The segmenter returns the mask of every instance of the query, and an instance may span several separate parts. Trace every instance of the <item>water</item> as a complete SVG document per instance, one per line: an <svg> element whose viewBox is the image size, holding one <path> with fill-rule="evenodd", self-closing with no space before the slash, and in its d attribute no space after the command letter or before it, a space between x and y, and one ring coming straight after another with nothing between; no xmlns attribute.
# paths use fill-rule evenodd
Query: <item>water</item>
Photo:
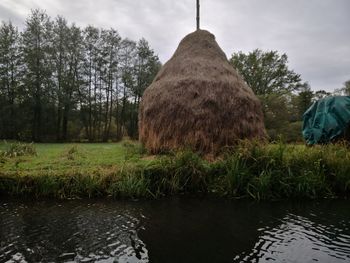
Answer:
<svg viewBox="0 0 350 263"><path fill-rule="evenodd" d="M79 200L65 201L29 201L5 199L0 200L0 262L157 262L303 262L350 262L350 207L348 201L317 201L298 203L283 202L269 203L255 203L244 201L235 201L189 198L174 198L154 201L108 201L104 200L84 201Z"/></svg>

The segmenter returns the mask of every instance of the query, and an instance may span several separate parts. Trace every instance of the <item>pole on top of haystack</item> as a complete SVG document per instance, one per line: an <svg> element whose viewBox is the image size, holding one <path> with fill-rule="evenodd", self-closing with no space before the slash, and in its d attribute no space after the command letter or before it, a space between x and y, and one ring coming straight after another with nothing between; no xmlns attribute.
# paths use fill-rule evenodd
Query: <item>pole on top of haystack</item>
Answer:
<svg viewBox="0 0 350 263"><path fill-rule="evenodd" d="M197 24L197 30L201 29L200 28L200 0L196 0L197 4L197 14L196 18Z"/></svg>

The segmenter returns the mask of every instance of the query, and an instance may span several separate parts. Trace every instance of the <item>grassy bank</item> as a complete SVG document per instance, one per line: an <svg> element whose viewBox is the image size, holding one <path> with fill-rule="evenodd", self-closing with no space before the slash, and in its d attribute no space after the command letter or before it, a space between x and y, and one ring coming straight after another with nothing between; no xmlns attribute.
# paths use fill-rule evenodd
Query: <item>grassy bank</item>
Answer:
<svg viewBox="0 0 350 263"><path fill-rule="evenodd" d="M350 150L342 145L335 145L308 147L301 145L288 145L283 143L264 145L253 143L244 142L234 150L228 149L220 158L215 161L208 162L196 154L186 151L155 157L144 155L142 148L139 144L128 142L103 144L34 144L28 153L12 154L8 144L0 144L0 193L15 195L27 195L39 197L55 197L62 198L108 196L117 197L140 197L155 198L167 195L192 193L209 194L234 198L250 198L264 200L287 198L322 198L345 197L349 196L350 190Z"/></svg>

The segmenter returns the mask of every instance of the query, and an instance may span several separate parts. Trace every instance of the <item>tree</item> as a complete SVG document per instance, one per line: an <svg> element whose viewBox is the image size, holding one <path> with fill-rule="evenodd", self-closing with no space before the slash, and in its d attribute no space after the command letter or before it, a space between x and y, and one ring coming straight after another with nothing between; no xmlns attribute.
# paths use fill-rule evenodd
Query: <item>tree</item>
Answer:
<svg viewBox="0 0 350 263"><path fill-rule="evenodd" d="M301 115L308 106L310 102L310 95L312 98L312 92L308 84L302 82L300 75L296 73L288 68L288 58L286 54L281 55L276 51L269 51L265 52L259 49L257 49L247 54L241 52L235 53L231 57L230 62L238 71L260 100L263 108L266 129L271 139L275 140L281 135L287 140L292 139L300 139L301 120ZM300 91L298 95L295 94L296 91Z"/></svg>
<svg viewBox="0 0 350 263"><path fill-rule="evenodd" d="M283 139L289 142L292 141L302 141L301 132L301 127L302 125L300 111L301 113L300 104L300 99L299 95L291 93L281 95L272 93L264 96L263 104L264 120L266 129L271 140L278 140L282 136Z"/></svg>
<svg viewBox="0 0 350 263"><path fill-rule="evenodd" d="M146 88L150 85L158 71L160 67L160 63L158 58L150 47L148 42L143 38L137 43L136 52L136 57L134 69L135 77L135 85L133 86L131 91L134 98L133 104L134 108L132 113L130 122L129 131L130 136L137 139L138 117L138 111L141 98Z"/></svg>
<svg viewBox="0 0 350 263"><path fill-rule="evenodd" d="M122 136L130 125L130 116L131 114L128 106L132 95L131 92L134 88L136 84L135 76L134 72L136 52L136 43L128 39L124 39L121 44L122 45L120 55L120 63L121 85L121 102L120 109L117 110L117 117L116 119L118 127L118 136Z"/></svg>
<svg viewBox="0 0 350 263"><path fill-rule="evenodd" d="M89 26L83 30L84 55L83 72L83 76L84 84L80 91L80 96L82 111L82 121L85 127L87 137L89 141L94 141L96 138L96 131L95 127L97 111L97 101L98 63L98 58L99 54L98 43L100 35L99 29L92 26Z"/></svg>
<svg viewBox="0 0 350 263"><path fill-rule="evenodd" d="M68 49L69 33L69 29L67 23L65 19L61 17L57 17L53 29L53 54L52 54L54 66L54 73L56 90L57 106L57 116L56 139L59 140L61 139L63 105L64 105L66 85L67 85L68 79L67 73L68 73L67 67L68 57Z"/></svg>
<svg viewBox="0 0 350 263"><path fill-rule="evenodd" d="M16 99L18 101L20 95L21 73L20 41L20 36L17 29L13 26L11 22L3 23L0 27L0 106L1 104L0 113L0 137L12 139L16 138L16 118L17 120L16 111Z"/></svg>
<svg viewBox="0 0 350 263"><path fill-rule="evenodd" d="M119 54L121 46L121 38L117 31L113 29L109 30L102 30L101 35L103 45L102 50L103 58L105 62L104 78L105 84L105 95L104 116L103 120L104 124L103 133L103 141L107 141L110 135L112 121L114 101L118 102L118 76Z"/></svg>
<svg viewBox="0 0 350 263"><path fill-rule="evenodd" d="M25 65L25 72L24 81L31 101L32 109L32 139L39 142L42 138L42 132L47 129L50 125L43 126L43 121L44 119L48 120L52 118L47 118L48 109L45 109L47 106L51 108L52 104L52 94L53 90L50 88L52 85L52 44L52 22L45 12L37 9L32 11L31 15L26 21L26 27L22 35L23 47L23 57Z"/></svg>
<svg viewBox="0 0 350 263"><path fill-rule="evenodd" d="M67 29L67 38L65 43L66 63L64 76L64 80L61 92L63 103L62 130L62 140L66 141L68 137L68 122L71 117L70 116L71 111L77 103L77 99L75 95L78 95L79 88L81 76L80 72L81 66L83 59L82 55L83 51L82 42L82 36L80 28L73 25Z"/></svg>
<svg viewBox="0 0 350 263"><path fill-rule="evenodd" d="M308 83L305 83L301 88L299 93L297 97L298 110L300 119L307 109L311 106L314 94L310 87Z"/></svg>
<svg viewBox="0 0 350 263"><path fill-rule="evenodd" d="M39 141L64 141L86 139L90 141L107 141L111 139L120 139L125 135L137 138L138 109L141 97L146 87L151 83L159 68L160 61L144 38L137 42L126 39L122 39L115 29L100 29L90 25L82 30L74 24L70 25L63 17L58 16L53 22L43 10L33 10L26 21L24 30L20 33L10 22L0 25L0 138L17 139Z"/></svg>
<svg viewBox="0 0 350 263"><path fill-rule="evenodd" d="M235 53L231 56L230 62L239 72L247 83L253 90L256 95L277 94L275 93L282 94L297 90L302 86L301 77L292 70L288 69L288 58L286 54L279 55L277 51L271 51L265 52L259 49L255 49L255 50L247 54L241 52Z"/></svg>

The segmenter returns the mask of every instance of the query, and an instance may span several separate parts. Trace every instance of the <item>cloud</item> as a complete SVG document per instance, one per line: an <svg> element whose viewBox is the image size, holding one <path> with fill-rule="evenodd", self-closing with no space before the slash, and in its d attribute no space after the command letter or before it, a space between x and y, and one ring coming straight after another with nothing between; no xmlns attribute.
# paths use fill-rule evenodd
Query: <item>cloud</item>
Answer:
<svg viewBox="0 0 350 263"><path fill-rule="evenodd" d="M342 86L343 82L350 78L350 16L348 12L350 8L350 0L292 0L223 0L219 1L201 0L201 27L209 30L216 35L217 41L229 58L232 53L241 50L246 53L258 47L264 50L277 50L288 55L291 68L302 75L303 80L308 81L314 90L323 89L331 91ZM100 27L117 29L122 36L135 40L145 37L164 63L171 57L181 39L187 34L195 29L195 0L178 0L174 1L164 0L101 0L97 2L93 0L0 0L0 20L11 20L22 29L24 22L31 9L38 8L44 9L52 17L60 15L82 27L90 24Z"/></svg>

